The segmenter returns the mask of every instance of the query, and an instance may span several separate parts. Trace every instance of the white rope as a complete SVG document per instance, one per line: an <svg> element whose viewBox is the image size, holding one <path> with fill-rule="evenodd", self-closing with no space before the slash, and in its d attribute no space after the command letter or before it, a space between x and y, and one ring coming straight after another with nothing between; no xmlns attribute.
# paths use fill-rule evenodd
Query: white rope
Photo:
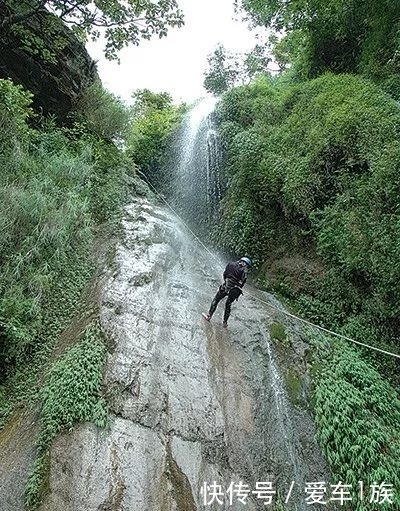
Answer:
<svg viewBox="0 0 400 511"><path fill-rule="evenodd" d="M400 359L400 355L390 352L381 349L355 340L344 335L330 330L321 326L299 317L281 309L258 297L255 296L248 292L243 292L246 294L275 310L280 312L285 315L310 326L318 329L334 336L341 338L359 345Z"/></svg>
<svg viewBox="0 0 400 511"><path fill-rule="evenodd" d="M305 324L329 334L338 337L366 348L380 352L387 355L395 357L400 359L400 355L357 341L342 334L335 332L297 316L279 308L260 298L244 290L243 294L247 295L256 300L285 315ZM182 223L199 243L218 263L218 265L222 268L219 260L200 239L166 200L147 179L145 175L142 172L138 171L145 179L148 184L153 190L158 197L162 200L173 213Z"/></svg>
<svg viewBox="0 0 400 511"><path fill-rule="evenodd" d="M181 222L192 235L200 244L218 263L221 266L219 259L215 256L193 231L177 212L156 189L147 179L147 178L141 171L137 170L144 178L149 186L152 188L155 193L167 206L173 213Z"/></svg>

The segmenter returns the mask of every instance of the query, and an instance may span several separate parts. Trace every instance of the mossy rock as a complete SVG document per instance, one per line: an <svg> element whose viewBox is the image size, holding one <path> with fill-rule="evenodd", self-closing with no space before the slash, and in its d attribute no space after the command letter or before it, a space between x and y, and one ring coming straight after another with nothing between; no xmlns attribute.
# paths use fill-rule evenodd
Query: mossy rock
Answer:
<svg viewBox="0 0 400 511"><path fill-rule="evenodd" d="M287 392L290 402L295 406L299 406L301 403L301 397L302 381L301 376L296 370L292 369L288 369L288 370L285 376L285 380L286 384Z"/></svg>
<svg viewBox="0 0 400 511"><path fill-rule="evenodd" d="M281 323L275 322L270 325L269 330L270 336L272 340L282 341L282 342L287 340L287 335L285 327Z"/></svg>

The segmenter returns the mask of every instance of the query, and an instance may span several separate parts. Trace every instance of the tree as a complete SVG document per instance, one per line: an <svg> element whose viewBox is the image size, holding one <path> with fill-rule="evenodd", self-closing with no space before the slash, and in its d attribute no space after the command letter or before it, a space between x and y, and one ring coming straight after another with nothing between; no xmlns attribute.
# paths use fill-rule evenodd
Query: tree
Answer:
<svg viewBox="0 0 400 511"><path fill-rule="evenodd" d="M144 117L152 111L157 110L161 111L170 108L172 104L172 97L169 93L165 92L159 93L155 93L147 89L138 89L131 95L134 101L132 114L134 118Z"/></svg>
<svg viewBox="0 0 400 511"><path fill-rule="evenodd" d="M332 0L328 2L324 0L299 0L295 1L279 0L262 1L258 0L235 0L236 9L241 10L254 25L265 26L280 34L285 34L290 40L278 43L278 57L285 59L289 58L292 63L299 65L308 77L315 77L327 71L337 73L350 72L363 74L380 82L384 80L392 81L398 78L400 70L400 60L398 48L398 36L400 28L399 4L390 0Z"/></svg>
<svg viewBox="0 0 400 511"><path fill-rule="evenodd" d="M208 56L208 68L205 73L204 86L207 91L217 95L221 94L233 87L240 73L238 63L235 59L234 55L228 52L222 44L218 44L217 48L214 51L214 53Z"/></svg>
<svg viewBox="0 0 400 511"><path fill-rule="evenodd" d="M166 155L166 151L170 138L177 128L185 110L186 105L175 106L172 102L172 98L167 92L154 93L147 89L139 89L131 95L135 101L132 112L132 123L127 142L127 153L151 183L158 188L162 188L165 179L163 165Z"/></svg>
<svg viewBox="0 0 400 511"><path fill-rule="evenodd" d="M0 0L0 33L15 27L23 27L27 21L39 12L45 10L55 15L55 19L68 25L82 38L89 36L96 41L103 33L106 41L105 56L110 60L117 59L117 52L130 43L138 45L141 39L149 39L155 35L162 37L167 35L168 28L183 25L183 14L175 0L37 0Z"/></svg>
<svg viewBox="0 0 400 511"><path fill-rule="evenodd" d="M223 45L219 44L212 54L208 56L208 68L205 73L204 86L207 91L217 95L219 95L235 86L235 85L249 83L251 79L259 74L264 73L268 71L268 65L272 60L266 53L266 46L262 45L256 45L250 52L242 54L238 53L234 54L225 49Z"/></svg>
<svg viewBox="0 0 400 511"><path fill-rule="evenodd" d="M249 80L258 75L269 71L268 67L271 62L271 58L268 53L268 49L266 45L258 44L248 53L244 54L244 59L243 64L244 74Z"/></svg>

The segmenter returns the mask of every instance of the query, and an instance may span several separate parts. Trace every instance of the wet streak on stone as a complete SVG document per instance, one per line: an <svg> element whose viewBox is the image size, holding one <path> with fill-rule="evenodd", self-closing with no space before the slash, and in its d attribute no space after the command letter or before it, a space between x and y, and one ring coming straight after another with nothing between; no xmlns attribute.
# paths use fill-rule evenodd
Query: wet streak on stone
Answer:
<svg viewBox="0 0 400 511"><path fill-rule="evenodd" d="M116 259L105 287L101 305L102 325L113 341L113 351L109 355L105 378L111 425L109 433L101 432L86 424L56 440L52 449L50 483L51 492L40 511L113 510L146 511L241 510L245 508L241 503L205 506L201 491L204 483L217 483L226 490L231 483L243 482L254 490L256 481L271 481L282 490L293 477L293 468L301 464L312 482L326 479L323 465L313 439L313 431L300 412L287 409L292 420L281 423L291 429L287 434L294 444L294 458L290 456L282 440L274 394L276 390L271 383L272 372L264 339L260 333L260 317L270 319L264 309L244 298L234 304L228 330L221 328L223 307L218 309L211 324L202 321L201 312L207 308L221 277L219 268L210 263L210 255L199 247L167 211L138 199L127 208L124 241L117 248ZM263 503L250 494L246 507L247 511L266 509ZM153 232L157 243L151 244ZM299 508L289 504L288 510Z"/></svg>
<svg viewBox="0 0 400 511"><path fill-rule="evenodd" d="M177 505L177 511L198 511L193 497L191 486L187 477L173 458L171 450L170 440L168 440L166 447L166 475L173 488L173 497Z"/></svg>

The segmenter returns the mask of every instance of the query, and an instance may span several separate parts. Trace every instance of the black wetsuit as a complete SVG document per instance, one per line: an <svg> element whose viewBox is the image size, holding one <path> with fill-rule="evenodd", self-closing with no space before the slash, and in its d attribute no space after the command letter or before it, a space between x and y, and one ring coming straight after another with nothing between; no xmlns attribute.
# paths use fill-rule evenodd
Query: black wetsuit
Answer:
<svg viewBox="0 0 400 511"><path fill-rule="evenodd" d="M223 322L226 324L230 315L232 302L237 300L242 293L241 289L246 281L247 272L246 265L238 261L228 263L223 274L224 282L219 288L210 306L209 315L211 318L216 309L218 304L224 297L228 296L226 303Z"/></svg>

